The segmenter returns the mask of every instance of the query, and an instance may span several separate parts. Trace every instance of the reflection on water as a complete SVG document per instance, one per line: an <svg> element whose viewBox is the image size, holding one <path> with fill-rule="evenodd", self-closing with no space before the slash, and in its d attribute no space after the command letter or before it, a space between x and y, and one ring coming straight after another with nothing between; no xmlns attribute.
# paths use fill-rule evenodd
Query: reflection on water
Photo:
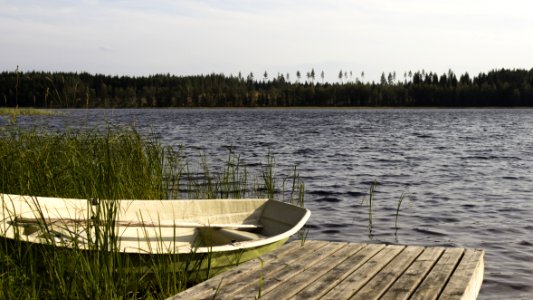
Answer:
<svg viewBox="0 0 533 300"><path fill-rule="evenodd" d="M109 123L137 127L142 132L154 132L164 143L185 146L189 156L208 155L213 166L226 160L229 147L256 168L269 151L275 156L279 174L288 174L295 163L306 185L306 206L313 211L308 238L338 241L402 243L424 245L473 247L486 249L486 272L480 298L533 298L533 193L531 189L533 180L533 110L442 110L419 109L415 110L299 109L162 109L156 110L66 110L59 117L19 116L19 124L31 123L52 128L105 126ZM368 207L362 201L374 179L381 184L376 189L371 233L369 230ZM395 228L396 207L402 193L406 194ZM3 118L0 124L8 122Z"/></svg>

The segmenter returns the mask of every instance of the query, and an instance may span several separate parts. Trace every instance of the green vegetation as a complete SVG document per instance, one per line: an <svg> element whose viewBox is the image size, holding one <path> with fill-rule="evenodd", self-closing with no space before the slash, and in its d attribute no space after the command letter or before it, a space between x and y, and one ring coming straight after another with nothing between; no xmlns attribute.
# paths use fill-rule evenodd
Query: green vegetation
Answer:
<svg viewBox="0 0 533 300"><path fill-rule="evenodd" d="M296 72L296 81L289 81L289 74L271 77L265 72L260 80L251 73L245 77L216 74L193 76L155 75L147 77L110 76L98 74L72 73L19 72L18 68L16 72L0 72L0 105L7 107L68 108L128 108L151 107L260 107L283 106L335 106L374 107L378 106L435 107L533 106L533 70L514 70L502 69L479 74L471 77L468 73L457 75L451 70L443 74L423 71L405 72L402 79L394 73L383 73L379 83L364 81L364 72L357 78L350 72L340 70L337 83L324 82L324 71L320 72L321 81L315 81L316 74L314 70L307 72L307 80L303 81L301 71Z"/></svg>
<svg viewBox="0 0 533 300"><path fill-rule="evenodd" d="M374 180L371 185L369 189L368 200L368 222L369 236L372 236L373 224L373 214L375 202L375 192L376 186L380 184L375 180ZM366 197L363 197L361 204L364 204L366 201Z"/></svg>
<svg viewBox="0 0 533 300"><path fill-rule="evenodd" d="M26 107L22 108L18 108L0 107L0 115L4 115L13 116L15 117L21 115L54 115L58 113L52 110L42 109L28 108Z"/></svg>
<svg viewBox="0 0 533 300"><path fill-rule="evenodd" d="M395 219L395 228L397 231L398 227L398 219L400 211L400 208L403 201L405 197L405 195L406 194L402 193L399 199L396 210Z"/></svg>
<svg viewBox="0 0 533 300"><path fill-rule="evenodd" d="M164 147L154 138L140 136L134 129L119 129L72 131L50 133L33 130L19 129L13 124L0 129L0 192L5 193L80 198L125 199L206 198L234 198L273 195L280 199L302 203L303 200L290 195L303 195L303 184L296 178L284 178L283 182L294 182L292 190L285 191L281 188L274 186L274 162L270 155L257 176L251 176L246 169L246 164L237 156L230 153L226 165L221 168L208 167L207 158L195 165L189 162L180 147ZM154 299L165 298L186 288L190 274L185 270L195 267L185 264L183 270L171 271L167 268L175 263L172 256L152 256L140 262L144 267L140 270L133 268L140 263L133 257L122 255L116 246L116 237L113 233L116 208L113 201L102 201L94 215L96 224L91 251L80 250L74 238L72 249L55 247L52 237L49 245L27 244L17 240L0 239L0 299L77 299L81 298L102 299ZM44 228L44 232L53 233L49 228ZM48 226L44 221L40 226Z"/></svg>
<svg viewBox="0 0 533 300"><path fill-rule="evenodd" d="M68 131L63 133L49 134L35 130L27 130L9 128L0 131L0 171L1 175L0 190L5 193L46 196L58 196L74 198L91 198L114 199L125 198L156 199L165 197L165 188L168 183L163 180L163 172L164 164L172 164L175 160L167 150L152 140L145 141L133 130L119 132L110 130L103 133L97 131L87 132Z"/></svg>
<svg viewBox="0 0 533 300"><path fill-rule="evenodd" d="M361 203L363 207L366 203L368 206L368 227L369 233L368 235L371 240L373 238L373 234L374 224L373 220L375 216L375 211L374 207L376 202L376 188L380 184L375 180L371 183L368 194L368 199L366 196L362 198ZM397 235L399 227L398 226L398 218L399 220L401 206L404 201L406 196L405 193L402 193L399 198L395 208L395 219L394 224L395 236L397 240ZM410 197L407 196L409 201Z"/></svg>

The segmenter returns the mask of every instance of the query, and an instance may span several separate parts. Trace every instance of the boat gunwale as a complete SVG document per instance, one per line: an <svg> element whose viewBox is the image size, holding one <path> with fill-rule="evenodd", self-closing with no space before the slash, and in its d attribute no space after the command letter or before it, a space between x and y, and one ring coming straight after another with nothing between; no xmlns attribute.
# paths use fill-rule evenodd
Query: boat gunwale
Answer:
<svg viewBox="0 0 533 300"><path fill-rule="evenodd" d="M275 201L281 204L304 210L305 212L296 224L292 225L290 229L278 234L259 239L247 241L241 241L230 244L211 246L207 246L189 247L185 246L174 249L175 253L161 251L161 249L155 249L151 252L139 248L131 247L125 247L120 250L121 253L141 254L175 254L175 255L199 253L229 252L243 250L248 250L268 245L288 238L299 231L305 224L308 220L311 214L310 210L306 208L275 200L263 198L245 198L243 199L171 199L167 200L161 199L148 200L144 199L137 199L105 200L103 201L114 201L150 202L156 201L168 203L177 202L200 201L235 202L259 201L264 203L260 206L266 205L270 202ZM3 203L3 209L5 209L5 204L4 197L8 197L12 201L17 198L21 200L34 199L38 202L48 199L53 199L65 201L80 201L87 202L91 199L69 198L21 195L0 193L0 197ZM47 244L35 237L26 236L25 242L43 244ZM3 238L11 239L15 239L14 234L12 237L7 235L3 231L1 234ZM60 244L54 246L65 248L70 248L68 245Z"/></svg>

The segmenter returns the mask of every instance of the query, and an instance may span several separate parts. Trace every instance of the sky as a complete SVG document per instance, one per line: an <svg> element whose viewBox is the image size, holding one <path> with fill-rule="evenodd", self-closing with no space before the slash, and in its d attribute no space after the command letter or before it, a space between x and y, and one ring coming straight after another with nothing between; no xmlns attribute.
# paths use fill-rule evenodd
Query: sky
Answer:
<svg viewBox="0 0 533 300"><path fill-rule="evenodd" d="M500 68L533 69L533 1L527 0L308 0L17 0L0 0L0 71L10 71L18 68L23 71L65 71L138 76L157 74L191 75L217 73L236 75L240 72L245 76L252 72L256 79L262 78L265 70L270 78L278 73L290 76L291 81L296 80L296 70L305 74L313 68L318 76L323 70L327 81L337 80L339 70L352 72L352 80L378 81L381 73L397 72L397 78L403 78L404 72L422 70L443 73L451 69L457 74L468 72L472 75Z"/></svg>

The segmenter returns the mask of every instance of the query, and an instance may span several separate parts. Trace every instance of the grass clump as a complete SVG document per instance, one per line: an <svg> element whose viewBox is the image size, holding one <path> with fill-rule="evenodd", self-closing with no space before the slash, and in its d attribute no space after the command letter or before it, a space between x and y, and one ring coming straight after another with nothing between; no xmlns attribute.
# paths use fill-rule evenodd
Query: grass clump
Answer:
<svg viewBox="0 0 533 300"><path fill-rule="evenodd" d="M0 131L0 190L4 193L46 196L57 196L73 198L130 199L160 199L165 198L163 175L164 163L169 164L169 160L165 160L168 151L154 140L144 140L133 130L99 132L95 131L81 132L68 131L55 134L47 134L36 130L8 129Z"/></svg>
<svg viewBox="0 0 533 300"><path fill-rule="evenodd" d="M14 117L19 116L34 115L32 116L39 115L43 116L52 115L57 115L58 113L59 112L53 110L47 109L30 108L26 107L22 108L16 107L0 107L0 115L4 115Z"/></svg>
<svg viewBox="0 0 533 300"><path fill-rule="evenodd" d="M231 152L225 165L218 169L210 167L205 158L194 166L184 155L181 147L164 146L154 138L141 136L135 129L115 128L97 130L45 132L34 129L19 129L15 123L0 129L0 193L87 199L146 199L275 197L303 204L303 186L297 177L296 170L281 182L291 182L292 190L275 187L274 159L269 155L258 176L251 176L242 160ZM52 238L49 244L29 244L19 240L0 239L0 299L78 299L82 298L101 299L156 299L165 298L186 288L189 276L187 264L182 270L169 270L168 266L176 265L173 256L152 256L142 261L144 272L131 272L139 263L139 258L123 255L117 247L117 235L113 232L116 209L113 201L100 201L92 213L96 218L90 220L95 224L89 252L73 240L72 248L56 247ZM50 233L52 229L44 228Z"/></svg>

